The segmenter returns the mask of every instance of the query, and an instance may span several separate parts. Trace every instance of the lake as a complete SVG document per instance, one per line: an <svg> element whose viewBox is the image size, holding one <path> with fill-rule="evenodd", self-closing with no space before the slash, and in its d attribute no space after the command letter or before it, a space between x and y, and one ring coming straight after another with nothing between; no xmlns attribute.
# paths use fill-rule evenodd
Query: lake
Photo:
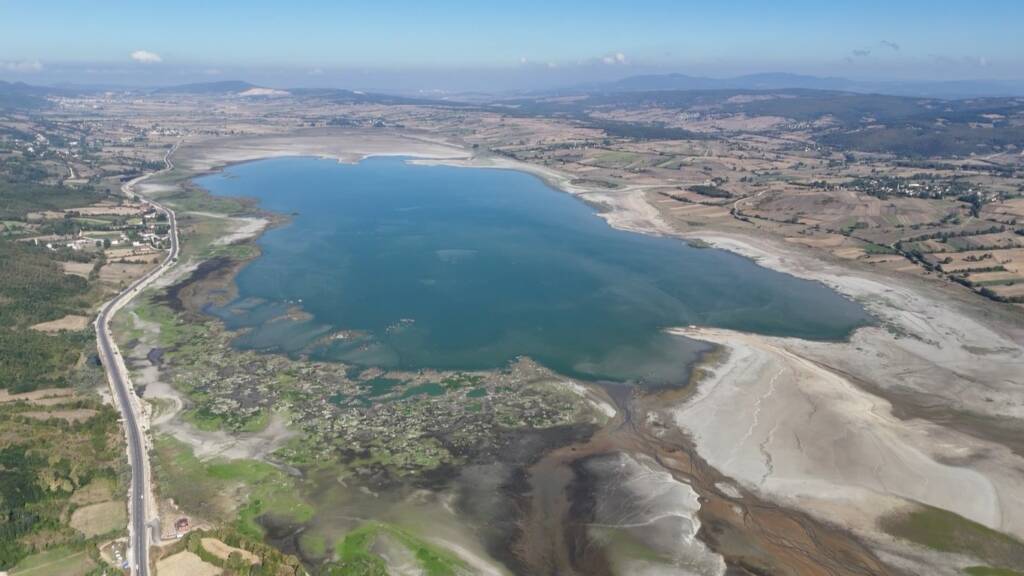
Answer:
<svg viewBox="0 0 1024 576"><path fill-rule="evenodd" d="M562 374L583 379L669 384L684 382L690 365L707 347L691 340L665 334L663 328L694 324L808 339L842 339L871 320L861 307L819 284L774 272L726 251L691 247L679 240L614 230L590 206L528 174L509 170L414 165L400 158L371 158L354 165L313 158L278 158L233 166L196 182L216 195L253 197L267 210L292 215L289 224L269 230L258 241L263 253L237 276L238 299L208 310L242 333L234 345L383 368L473 370L503 367L516 357L527 356Z"/></svg>

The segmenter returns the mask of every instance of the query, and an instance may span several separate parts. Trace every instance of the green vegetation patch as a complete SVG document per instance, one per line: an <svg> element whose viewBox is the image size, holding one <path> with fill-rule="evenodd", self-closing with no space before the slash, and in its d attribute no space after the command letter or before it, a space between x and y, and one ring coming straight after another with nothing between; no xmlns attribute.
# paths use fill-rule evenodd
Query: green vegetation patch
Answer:
<svg viewBox="0 0 1024 576"><path fill-rule="evenodd" d="M59 318L71 313L86 313L93 297L87 280L78 276L66 275L52 253L44 248L6 239L0 239L0 343L0 388L7 388L15 392L29 391L44 387L66 387L69 375L81 356L81 351L91 339L91 335L77 334L44 334L27 328L31 325Z"/></svg>
<svg viewBox="0 0 1024 576"><path fill-rule="evenodd" d="M252 413L243 413L235 411L217 412L207 403L209 399L207 394L192 392L189 396L192 400L201 403L196 407L186 410L183 414L183 419L197 428L204 431L214 431L223 430L238 433L255 433L266 429L270 421L270 410L262 409Z"/></svg>
<svg viewBox="0 0 1024 576"><path fill-rule="evenodd" d="M267 515L289 522L302 523L312 519L313 509L300 495L293 478L271 465L260 461L215 459L207 461L200 461L186 445L170 437L164 436L156 439L153 468L163 495L173 498L184 509L214 520L227 523L234 522L234 528L241 534L254 539L262 539L263 529L259 522L260 517ZM241 506L231 496L242 487L249 496Z"/></svg>
<svg viewBox="0 0 1024 576"><path fill-rule="evenodd" d="M9 572L14 576L46 576L56 574L67 576L83 576L89 573L97 566L87 551L82 549L66 547L59 547L27 557Z"/></svg>
<svg viewBox="0 0 1024 576"><path fill-rule="evenodd" d="M895 536L944 552L964 554L981 559L995 566L1024 566L1024 543L1010 536L991 529L951 512L931 507L922 507L908 513L899 513L882 520L882 529Z"/></svg>
<svg viewBox="0 0 1024 576"><path fill-rule="evenodd" d="M709 197L718 198L729 198L734 197L732 193L720 187L712 185L695 185L688 187L688 190L697 194Z"/></svg>
<svg viewBox="0 0 1024 576"><path fill-rule="evenodd" d="M177 211L192 212L208 212L229 215L237 215L249 212L251 208L252 202L245 199L223 196L215 196L210 194L205 190L193 184L183 183L175 192L164 197L165 202Z"/></svg>
<svg viewBox="0 0 1024 576"><path fill-rule="evenodd" d="M201 407L192 408L184 412L182 416L184 420L199 429L205 431L214 431L222 429L225 425L224 418L219 414L212 412L208 406L199 406Z"/></svg>
<svg viewBox="0 0 1024 576"><path fill-rule="evenodd" d="M67 275L48 249L20 242L0 239L0 325L6 328L25 326L62 317L67 314L80 311L89 304L84 299L89 287L87 280L78 276Z"/></svg>
<svg viewBox="0 0 1024 576"><path fill-rule="evenodd" d="M401 395L400 400L410 398L421 395L425 395L433 397L441 396L445 393L445 389L437 383L431 382L410 387Z"/></svg>
<svg viewBox="0 0 1024 576"><path fill-rule="evenodd" d="M327 565L325 573L333 576L364 575L388 575L386 562L371 550L374 544L380 536L385 535L406 548L413 554L422 570L429 576L445 576L457 574L468 570L468 565L452 553L430 544L403 529L393 525L376 522L369 522L346 534L336 545L337 561Z"/></svg>
<svg viewBox="0 0 1024 576"><path fill-rule="evenodd" d="M261 538L251 538L229 527L210 531L193 530L176 543L166 546L161 550L160 555L165 558L186 550L195 554L203 561L214 566L224 569L225 573L234 576L296 576L308 574L297 557L284 554L272 546L263 542ZM213 553L202 544L203 538L213 538L219 540L228 546L251 553L259 560L253 563L235 551L225 559Z"/></svg>
<svg viewBox="0 0 1024 576"><path fill-rule="evenodd" d="M475 374L468 374L459 372L442 379L439 385L448 390L456 390L469 387L475 387L481 384L484 380L483 376Z"/></svg>
<svg viewBox="0 0 1024 576"><path fill-rule="evenodd" d="M160 324L160 343L165 349L168 357L174 356L198 337L202 336L206 332L200 323L185 323L168 307L154 302L151 297L144 300L140 299L133 309L139 318L145 321ZM180 354L187 358L190 353L200 352L194 349L186 349Z"/></svg>
<svg viewBox="0 0 1024 576"><path fill-rule="evenodd" d="M964 572L970 576L1024 576L1024 572L1003 568L997 568L985 566L973 566L965 569Z"/></svg>
<svg viewBox="0 0 1024 576"><path fill-rule="evenodd" d="M119 478L122 454L119 443L120 433L115 410L95 400L71 399L67 405L43 407L19 402L0 405L0 437L19 441L0 446L0 571L19 564L27 557L53 547L82 545L86 542L77 531L68 526L67 519L76 507L74 496L99 478L114 483ZM42 420L22 413L59 408L63 410L86 409L95 411L96 415L82 422L74 423L58 419Z"/></svg>
<svg viewBox="0 0 1024 576"><path fill-rule="evenodd" d="M327 542L324 535L312 533L307 530L302 533L299 538L299 548L305 556L316 558L321 558L325 556L327 552Z"/></svg>
<svg viewBox="0 0 1024 576"><path fill-rule="evenodd" d="M30 212L53 211L61 211L66 209L84 206L95 203L102 199L105 195L90 187L75 188L40 184L35 182L20 181L14 182L0 179L0 220L23 220Z"/></svg>
<svg viewBox="0 0 1024 576"><path fill-rule="evenodd" d="M378 535L379 526L374 523L370 523L348 533L336 546L338 561L328 567L327 574L334 575L388 575L386 562L370 550Z"/></svg>
<svg viewBox="0 0 1024 576"><path fill-rule="evenodd" d="M882 245L873 243L867 243L863 248L866 254L879 255L887 255L898 254L895 250L887 246Z"/></svg>
<svg viewBox="0 0 1024 576"><path fill-rule="evenodd" d="M7 388L13 393L25 392L43 388L68 386L70 375L79 359L82 351L90 337L63 333L50 335L30 330L15 331L0 328L0 348L3 352L0 356L0 388Z"/></svg>

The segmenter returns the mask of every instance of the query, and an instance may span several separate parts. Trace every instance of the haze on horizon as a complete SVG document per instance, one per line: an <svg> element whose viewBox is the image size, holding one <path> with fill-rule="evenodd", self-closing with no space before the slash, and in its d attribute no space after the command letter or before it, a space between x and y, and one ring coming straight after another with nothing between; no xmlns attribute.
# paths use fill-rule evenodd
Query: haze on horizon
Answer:
<svg viewBox="0 0 1024 576"><path fill-rule="evenodd" d="M750 1L719 3L652 0L637 3L549 2L528 1L505 4L454 1L434 3L404 1L364 3L306 0L282 5L270 1L206 3L188 0L171 5L121 0L99 3L71 0L50 3L0 2L0 79L46 85L151 86L236 79L277 87L336 87L400 91L495 91L547 88L618 79L639 74L675 72L715 77L764 72L784 72L869 80L1022 80L1024 41L1016 27L1024 18L1024 3L994 0L969 3L913 0L896 4L877 1L821 3L801 0L779 6Z"/></svg>

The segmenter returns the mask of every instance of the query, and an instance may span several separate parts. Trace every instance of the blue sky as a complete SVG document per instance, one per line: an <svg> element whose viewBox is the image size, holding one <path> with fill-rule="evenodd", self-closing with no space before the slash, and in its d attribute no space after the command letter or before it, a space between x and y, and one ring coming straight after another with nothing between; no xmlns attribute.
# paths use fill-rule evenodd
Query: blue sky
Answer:
<svg viewBox="0 0 1024 576"><path fill-rule="evenodd" d="M454 77L458 72L502 74L507 78L614 77L639 72L669 70L716 76L750 72L783 71L865 78L1020 78L1024 65L1024 2L1007 0L851 2L833 1L646 1L625 2L579 1L349 1L303 0L287 2L249 1L40 1L0 0L0 77L111 81L160 83L160 79L244 74L317 84L391 77Z"/></svg>

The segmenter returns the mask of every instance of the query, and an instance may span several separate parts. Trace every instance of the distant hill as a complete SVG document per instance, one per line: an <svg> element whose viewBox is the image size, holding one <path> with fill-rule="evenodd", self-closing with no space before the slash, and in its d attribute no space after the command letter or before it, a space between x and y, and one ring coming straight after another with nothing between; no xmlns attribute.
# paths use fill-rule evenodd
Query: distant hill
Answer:
<svg viewBox="0 0 1024 576"><path fill-rule="evenodd" d="M822 77L784 73L764 73L725 78L712 78L673 73L632 76L613 82L578 86L577 90L587 92L622 92L672 90L678 91L695 90L759 90L804 89L869 93L903 96L951 99L982 97L999 97L1024 96L1024 81L976 80L952 81L859 81L836 77Z"/></svg>
<svg viewBox="0 0 1024 576"><path fill-rule="evenodd" d="M265 96L288 95L287 91L259 86L241 80L231 80L203 83L195 83L157 88L152 93L157 94L174 94L254 96Z"/></svg>
<svg viewBox="0 0 1024 576"><path fill-rule="evenodd" d="M203 83L196 83L163 87L151 90L150 94L181 94L249 98L269 98L287 96L305 99L315 99L335 103L413 104L441 104L440 102L409 97L335 88L296 88L282 89L270 88L238 80ZM461 104L443 103L452 106L460 106Z"/></svg>
<svg viewBox="0 0 1024 576"><path fill-rule="evenodd" d="M559 94L499 101L490 106L505 115L570 118L582 126L601 130L611 136L644 140L697 139L713 137L706 133L692 131L675 120L687 112L699 117L708 115L781 118L788 122L803 123L817 143L836 149L889 153L905 157L962 156L1008 151L1018 153L1024 138L1024 97L985 97L950 99L800 88L773 89L697 89L632 91L623 89L575 93L571 99ZM608 111L644 110L654 114L649 121L615 120Z"/></svg>
<svg viewBox="0 0 1024 576"><path fill-rule="evenodd" d="M11 83L0 80L0 110L23 109L36 109L48 107L50 104L46 97L52 95L59 95L65 91L57 89L34 86L19 82Z"/></svg>
<svg viewBox="0 0 1024 576"><path fill-rule="evenodd" d="M291 94L297 97L316 99L336 103L368 103L398 105L402 104L417 105L431 105L461 108L474 106L467 103L436 100L354 90L327 88L300 88L290 90Z"/></svg>
<svg viewBox="0 0 1024 576"><path fill-rule="evenodd" d="M593 86L594 89L613 91L691 90L708 90L739 89L758 90L795 88L841 90L847 89L849 82L840 78L823 78L802 75L781 73L766 73L721 79L691 76L683 74L643 75L630 77L613 82Z"/></svg>
<svg viewBox="0 0 1024 576"><path fill-rule="evenodd" d="M245 81L232 80L230 81L222 81L203 83L191 83L187 84L163 87L155 89L153 93L176 93L199 94L225 94L242 92L251 88L258 87Z"/></svg>

